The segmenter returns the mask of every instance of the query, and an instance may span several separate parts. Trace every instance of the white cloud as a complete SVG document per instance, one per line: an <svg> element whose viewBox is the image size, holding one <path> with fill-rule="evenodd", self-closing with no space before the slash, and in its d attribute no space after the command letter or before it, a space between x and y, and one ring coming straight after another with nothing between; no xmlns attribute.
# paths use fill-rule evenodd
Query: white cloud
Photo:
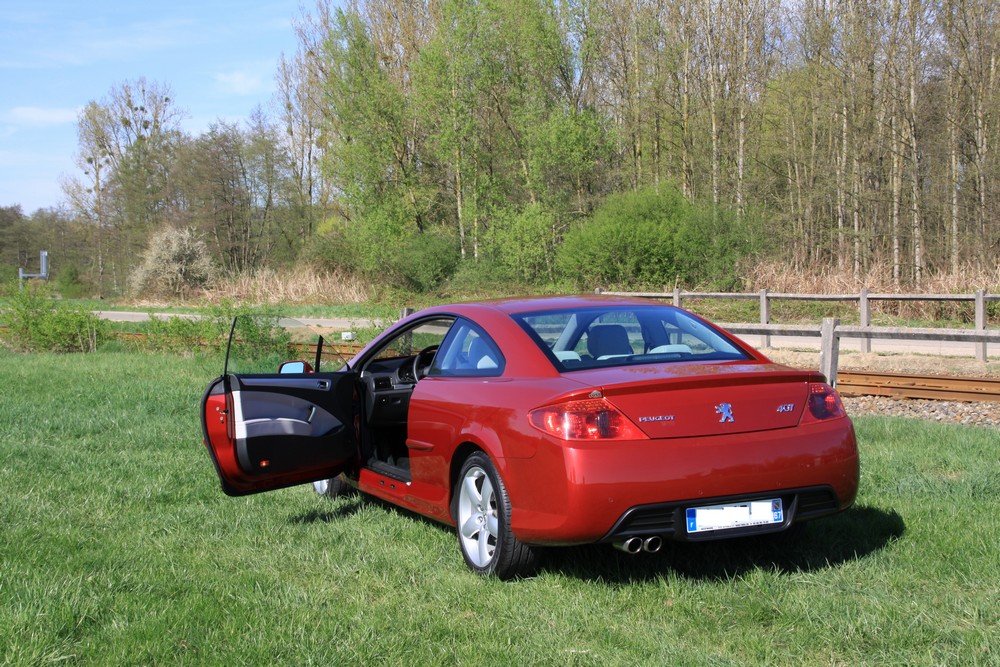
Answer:
<svg viewBox="0 0 1000 667"><path fill-rule="evenodd" d="M0 122L10 125L21 127L48 127L75 123L80 112L80 108L50 108L27 106L19 106L0 113Z"/></svg>
<svg viewBox="0 0 1000 667"><path fill-rule="evenodd" d="M139 21L116 23L101 17L71 15L59 17L54 11L44 20L26 21L2 33L8 44L0 49L0 69L27 70L86 66L103 62L129 63L145 54L169 51L190 44L196 37L193 23L188 20L165 19L158 21Z"/></svg>
<svg viewBox="0 0 1000 667"><path fill-rule="evenodd" d="M269 92L271 85L270 80L252 72L244 71L234 71L230 72L219 73L214 76L215 81L220 84L223 92L236 95L245 96L255 95Z"/></svg>

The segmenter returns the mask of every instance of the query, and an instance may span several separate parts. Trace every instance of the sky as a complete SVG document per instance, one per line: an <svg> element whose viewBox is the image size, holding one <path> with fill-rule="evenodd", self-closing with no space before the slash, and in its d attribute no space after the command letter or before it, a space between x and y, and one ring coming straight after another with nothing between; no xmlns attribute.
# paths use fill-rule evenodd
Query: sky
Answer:
<svg viewBox="0 0 1000 667"><path fill-rule="evenodd" d="M275 75L281 55L293 56L297 47L294 25L311 6L299 0L163 0L143 3L132 0L0 0L0 207L20 205L25 214L65 203L60 183L66 178L82 175L74 163L77 151L76 118L89 101L103 102L120 83L142 79L170 87L176 108L185 113L182 129L193 135L201 134L216 120L236 121L247 118L259 104L268 110L275 90Z"/></svg>

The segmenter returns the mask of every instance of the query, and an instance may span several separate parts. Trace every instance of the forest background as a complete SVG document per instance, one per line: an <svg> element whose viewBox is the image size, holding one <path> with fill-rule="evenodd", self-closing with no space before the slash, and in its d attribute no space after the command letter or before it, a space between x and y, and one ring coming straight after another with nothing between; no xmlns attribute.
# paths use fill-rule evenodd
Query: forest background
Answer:
<svg viewBox="0 0 1000 667"><path fill-rule="evenodd" d="M365 299L386 288L413 292L672 287L775 288L836 278L843 285L927 289L944 284L963 289L1000 286L1000 231L997 177L1000 172L1000 6L989 0L357 0L335 7L323 0L297 21L299 49L281 60L274 108L256 110L245 124L219 121L197 137L180 131L182 111L167 82L123 81L87 105L78 118L78 175L65 181L66 205L25 214L17 204L0 208L0 278L14 281L19 266L31 272L39 249L49 249L56 289L65 296L188 296L242 282L316 279L314 284L348 286Z"/></svg>

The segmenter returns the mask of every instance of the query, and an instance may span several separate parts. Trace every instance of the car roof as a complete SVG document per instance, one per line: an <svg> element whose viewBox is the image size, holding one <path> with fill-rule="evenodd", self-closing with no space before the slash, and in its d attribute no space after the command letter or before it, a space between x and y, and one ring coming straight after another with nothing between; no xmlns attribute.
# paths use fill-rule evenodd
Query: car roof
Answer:
<svg viewBox="0 0 1000 667"><path fill-rule="evenodd" d="M560 296L512 297L442 306L434 310L452 310L459 311L467 309L487 308L501 312L507 315L554 310L607 306L620 306L629 305L636 306L669 305L665 303L653 300L603 295L562 295Z"/></svg>

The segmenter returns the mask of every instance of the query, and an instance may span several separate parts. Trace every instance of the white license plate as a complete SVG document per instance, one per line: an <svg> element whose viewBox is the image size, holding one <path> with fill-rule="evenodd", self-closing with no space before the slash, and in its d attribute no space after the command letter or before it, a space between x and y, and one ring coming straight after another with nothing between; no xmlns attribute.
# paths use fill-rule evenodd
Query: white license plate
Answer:
<svg viewBox="0 0 1000 667"><path fill-rule="evenodd" d="M782 501L778 498L690 508L686 509L686 524L688 533L694 533L782 523L784 519Z"/></svg>

